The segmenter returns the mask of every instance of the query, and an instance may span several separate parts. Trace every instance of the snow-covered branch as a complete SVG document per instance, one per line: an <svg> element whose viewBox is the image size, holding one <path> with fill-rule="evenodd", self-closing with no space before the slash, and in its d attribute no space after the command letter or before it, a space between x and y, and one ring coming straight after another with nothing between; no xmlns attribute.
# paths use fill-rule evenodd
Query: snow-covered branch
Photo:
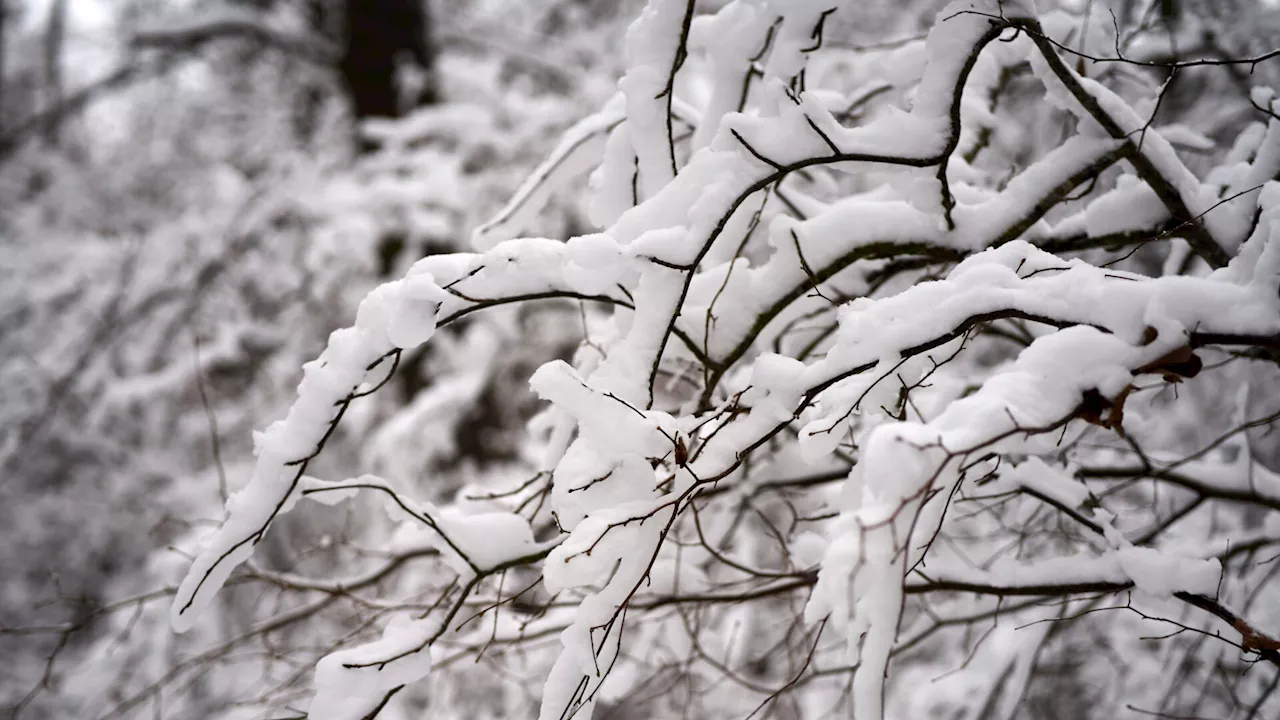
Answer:
<svg viewBox="0 0 1280 720"><path fill-rule="evenodd" d="M1240 559L1279 540L1280 480L1254 460L1246 431L1277 423L1276 409L1242 420L1235 368L1280 355L1280 119L1258 124L1198 175L1157 122L1167 84L1115 87L1071 64L1063 38L1077 31L1082 54L1109 38L1085 19L995 0L951 3L924 40L880 51L877 65L829 40L849 23L854 10L832 1L739 0L704 18L685 0L652 0L627 35L627 69L611 102L574 126L495 217L471 236L480 252L434 255L367 295L351 327L336 332L305 372L289 414L257 436L253 478L227 502L228 520L208 538L175 596L171 624L185 631L298 499L339 500L360 492L386 503L399 545L383 566L338 582L258 572L282 590L330 597L378 582L408 557L436 557L450 580L378 609L413 607L371 644L336 649L319 662L308 718L371 718L436 665L559 639L539 666L541 719L581 717L643 685L637 676L669 662L690 676L730 679L751 698L724 700L748 712L829 680L849 684L838 696L859 720L918 715L921 701L894 697L895 674L943 661L915 657L914 645L991 618L1001 629L999 598L1058 598L1060 627L1093 610L1099 596L1125 593L1137 622L1162 620L1210 638L1225 620L1241 638L1218 644L1277 664L1276 632L1240 588L1267 585ZM309 477L340 425L444 328L535 299L577 307L584 337L576 352L540 365L529 384L545 405L523 440L524 483L455 503L416 500L404 479L381 473L330 485ZM591 232L560 240L520 237L552 198L570 193L589 170ZM993 650L1006 676L987 690L990 703L1017 703L1041 652L1058 640L1046 627L1023 648ZM1061 137L1030 150L1022 109L1006 109L1011 96L1051 118ZM1232 429L1194 449L1199 414L1221 413L1232 402ZM1222 550L1218 510L1247 506L1227 524L1249 551ZM1276 110L1274 95L1260 89L1246 100ZM1211 553L1191 547L1195 531L1214 539ZM1029 602L1009 609L1016 619L1035 616ZM775 648L790 660L786 668L766 662Z"/></svg>

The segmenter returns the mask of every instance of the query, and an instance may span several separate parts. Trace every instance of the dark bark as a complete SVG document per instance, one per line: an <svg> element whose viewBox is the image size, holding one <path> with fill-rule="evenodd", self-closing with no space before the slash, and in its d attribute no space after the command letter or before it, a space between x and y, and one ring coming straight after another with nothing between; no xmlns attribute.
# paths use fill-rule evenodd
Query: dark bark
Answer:
<svg viewBox="0 0 1280 720"><path fill-rule="evenodd" d="M0 0L0 109L5 108L4 99L5 95L6 65L6 57L7 47L5 29L6 31L6 24L7 6L5 0ZM4 129L5 120L4 113L0 110L0 131Z"/></svg>
<svg viewBox="0 0 1280 720"><path fill-rule="evenodd" d="M43 107L48 110L60 107L63 103L63 85L61 68L63 47L65 35L66 0L55 0L50 9L44 43L44 94ZM62 118L62 114L54 113L49 115L43 130L45 139L49 144L56 144Z"/></svg>
<svg viewBox="0 0 1280 720"><path fill-rule="evenodd" d="M339 68L356 119L400 117L409 108L433 103L437 99L434 84L431 80L434 68L434 48L428 36L430 23L427 6L423 0L345 0L343 51ZM426 85L417 96L402 99L397 80L397 64L407 61L415 65L429 78Z"/></svg>

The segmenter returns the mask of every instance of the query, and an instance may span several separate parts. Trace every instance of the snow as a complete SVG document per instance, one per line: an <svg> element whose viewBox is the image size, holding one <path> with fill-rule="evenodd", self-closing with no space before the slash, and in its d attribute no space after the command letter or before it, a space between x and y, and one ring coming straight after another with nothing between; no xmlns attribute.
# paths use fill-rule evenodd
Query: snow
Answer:
<svg viewBox="0 0 1280 720"><path fill-rule="evenodd" d="M1221 564L1216 560L1189 560L1167 555L1154 548L1138 547L1126 547L1116 552L1119 567L1134 583L1137 589L1155 598L1166 598L1179 591L1183 591L1208 596L1215 595L1221 573Z"/></svg>
<svg viewBox="0 0 1280 720"><path fill-rule="evenodd" d="M702 120L695 131L690 144L694 152L707 146L720 126L721 119L728 113L736 111L741 98L743 77L751 70L751 61L764 47L775 19L762 2L739 2L727 4L712 16L697 16L690 29L689 46L707 55L711 96L706 102Z"/></svg>
<svg viewBox="0 0 1280 720"><path fill-rule="evenodd" d="M308 717L320 720L360 720L379 706L388 690L422 679L432 668L431 647L426 641L440 630L440 621L437 617L415 620L407 615L397 615L385 627L381 640L364 645L330 653L318 662L315 675L316 692L308 708Z"/></svg>
<svg viewBox="0 0 1280 720"><path fill-rule="evenodd" d="M1136 178L1126 177L1117 183L1117 187L1090 203L1085 213L1086 231L1089 235L1099 236L1136 230L1141 231L1154 227L1169 218L1169 212L1150 187Z"/></svg>
<svg viewBox="0 0 1280 720"><path fill-rule="evenodd" d="M671 146L668 130L668 107L672 99L666 91L669 79L675 72L686 13L692 14L692 5L686 0L652 0L628 31L626 43L628 70L618 84L625 97L630 139L639 165L640 184L644 197L652 197L674 177L674 150Z"/></svg>
<svg viewBox="0 0 1280 720"><path fill-rule="evenodd" d="M1012 484L1017 487L1028 489L1055 499L1067 507L1072 509L1081 507L1090 497L1090 492L1084 484L1066 475L1059 470L1048 465L1042 458L1032 457L1000 474L1001 480Z"/></svg>

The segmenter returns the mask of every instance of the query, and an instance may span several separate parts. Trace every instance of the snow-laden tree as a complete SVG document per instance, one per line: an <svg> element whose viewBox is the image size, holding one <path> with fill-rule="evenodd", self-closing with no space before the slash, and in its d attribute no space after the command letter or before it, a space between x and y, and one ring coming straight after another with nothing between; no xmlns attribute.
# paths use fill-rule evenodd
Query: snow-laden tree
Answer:
<svg viewBox="0 0 1280 720"><path fill-rule="evenodd" d="M474 234L479 253L431 256L363 300L353 326L337 332L306 374L289 414L256 437L254 477L228 504L228 519L204 546L173 601L172 625L186 631L280 515L300 504L379 494L400 526L382 563L343 580L297 579L325 598L416 554L434 553L454 574L375 601L390 611L380 640L332 652L319 661L308 717L368 718L405 686L460 658L496 653L528 671L523 646L559 638L541 695L541 718L563 718L666 690L659 702L732 715L775 704L815 717L828 708L862 718L944 712L1011 712L1036 697L1037 668L1085 633L1093 652L1075 650L1085 678L1118 664L1099 700L1135 713L1264 711L1280 662L1264 547L1277 540L1280 478L1259 461L1247 430L1273 421L1275 394L1251 365L1273 363L1280 338L1280 242L1271 239L1280 193L1280 128L1269 89L1251 91L1260 116L1202 179L1180 160L1174 143L1205 146L1191 130L1156 124L1161 92L1134 72L1098 73L1100 56L1132 69L1113 30L1013 3L956 3L943 10L925 41L904 44L877 79L829 37L840 19L829 2L735 3L696 19L692 2L655 0L629 30L619 96L573 129L499 216ZM413 498L394 475L322 479L309 471L349 409L393 379L399 359L442 327L491 307L555 298L579 301L587 337L571 363L554 359L534 372L530 385L549 405L532 425L527 447L536 472L504 493L470 494L446 507ZM1026 66L1066 137L1019 168L986 156L1026 118L1000 115L1001 90ZM592 220L602 231L562 240L514 238L540 203L591 164ZM1122 262L1138 247L1157 243L1162 263ZM955 670L929 694L910 690L946 668Z"/></svg>
<svg viewBox="0 0 1280 720"><path fill-rule="evenodd" d="M1039 12L1028 2L960 1L940 10L926 37L872 47L847 42L859 6L830 0L738 0L701 15L691 0L652 0L626 33L626 70L613 100L574 126L495 217L472 233L474 252L432 255L372 292L308 365L288 414L254 436L254 461L172 597L171 626L210 638L109 712L127 715L223 667L217 683L243 686L246 716L352 719L456 712L469 717L754 717L1267 717L1280 710L1280 561L1280 454L1271 429L1280 415L1280 105L1271 89L1223 81L1196 94L1175 82L1187 73L1260 70L1276 53L1182 55L1183 36L1212 35L1213 17L1171 17L1155 2L1123 14ZM507 461L449 497L417 482L422 465L374 461L343 478L342 437L428 348L444 343L457 364L437 395L367 442L395 457L436 442L482 398L467 374L520 344L449 329L523 305L553 308L551 325L583 337L570 359L547 359L528 380L543 405ZM272 570L254 553L290 518L346 503L361 508L317 573ZM593 232L558 240L523 236L547 201L586 188ZM216 597L265 582L276 588L222 641L205 620ZM277 630L337 610L306 636ZM509 407L526 401L512 391L483 401Z"/></svg>
<svg viewBox="0 0 1280 720"><path fill-rule="evenodd" d="M68 114L59 145L27 136L0 160L0 540L0 651L9 660L0 676L0 717L95 717L115 712L153 712L153 685L161 691L165 715L213 718L249 695L240 673L261 675L260 666L227 668L240 654L202 665L196 681L181 673L181 656L217 645L242 651L240 622L260 616L263 601L288 609L303 599L263 580L226 595L200 633L175 639L162 613L200 532L221 519L226 490L239 487L252 469L252 431L287 411L304 362L322 349L327 333L349 321L365 293L424 254L468 248L465 231L495 209L577 115L613 90L607 74L593 80L594 57L582 58L587 82L548 84L546 68L526 69L498 48L453 43L439 55L442 102L396 122L371 123L365 130L379 149L354 158L335 95L316 109L317 125L304 133L291 120L299 95L317 81L315 68L234 34L175 51L182 59L163 73L97 94L93 102ZM538 314L515 306L456 325L437 342L403 358L395 382L352 414L333 440L324 471L339 475L367 467L413 482L429 497L450 497L461 484L492 471L509 478L520 429L537 399L505 402L545 358L569 352L581 336L576 308L563 306ZM346 506L331 513L300 513L277 525L257 558L263 570L325 573L344 566L348 525ZM288 644L345 632L346 607L299 617ZM558 201L538 220L542 233L562 233L581 213ZM147 12L148 37L203 32L197 22L172 23ZM453 8L456 33L497 36L482 17ZM606 20L590 27L569 27L580 41L626 28ZM69 94L115 61L69 73Z"/></svg>

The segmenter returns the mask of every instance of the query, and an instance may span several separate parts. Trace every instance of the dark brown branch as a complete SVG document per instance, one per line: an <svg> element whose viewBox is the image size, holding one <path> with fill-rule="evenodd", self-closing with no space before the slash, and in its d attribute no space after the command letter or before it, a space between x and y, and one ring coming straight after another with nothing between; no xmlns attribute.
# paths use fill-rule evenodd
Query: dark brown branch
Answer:
<svg viewBox="0 0 1280 720"><path fill-rule="evenodd" d="M255 18L247 17L218 17L206 21L168 28L142 29L132 36L132 45L137 48L156 48L172 50L187 50L213 41L230 38L244 38L296 56L325 68L335 67L340 55L339 50L322 37L313 35L295 35L273 28Z"/></svg>
<svg viewBox="0 0 1280 720"><path fill-rule="evenodd" d="M1134 167L1138 174L1152 189L1169 210L1174 218L1185 223L1184 233L1189 244L1211 267L1218 268L1226 265L1231 258L1186 205L1176 187L1162 175L1153 162L1147 158L1141 149L1089 92L1084 89L1078 78L1066 65L1056 51L1056 46L1043 35L1038 21L1030 19L1005 20L1007 26L1026 31L1048 63L1051 70L1088 114L1113 138L1124 142L1127 150L1125 157Z"/></svg>

